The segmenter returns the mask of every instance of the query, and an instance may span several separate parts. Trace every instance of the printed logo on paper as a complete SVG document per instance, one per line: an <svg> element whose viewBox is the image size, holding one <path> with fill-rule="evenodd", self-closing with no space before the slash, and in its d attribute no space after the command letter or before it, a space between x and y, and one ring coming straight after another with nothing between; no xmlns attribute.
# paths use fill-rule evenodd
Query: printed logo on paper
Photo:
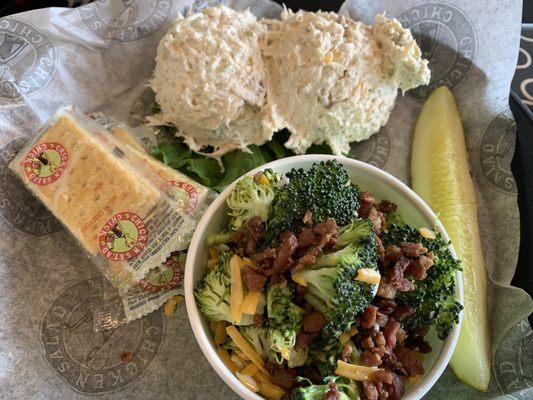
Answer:
<svg viewBox="0 0 533 400"><path fill-rule="evenodd" d="M213 7L221 5L225 5L229 2L226 0L195 0L195 2L190 6L186 6L183 11L183 15L187 15L190 11L190 13L195 13L205 8L209 7Z"/></svg>
<svg viewBox="0 0 533 400"><path fill-rule="evenodd" d="M171 14L173 3L171 0L142 1L126 0L103 0L85 5L78 8L78 12L82 21L91 32L102 39L112 39L124 42L133 42L150 36L156 32L166 24L168 16Z"/></svg>
<svg viewBox="0 0 533 400"><path fill-rule="evenodd" d="M147 229L143 219L134 213L128 212L123 212L115 215L106 222L102 228L99 235L99 246L102 253L105 257L113 261L124 261L136 256L145 248L148 236Z"/></svg>
<svg viewBox="0 0 533 400"><path fill-rule="evenodd" d="M509 110L498 113L492 117L486 127L482 136L479 156L480 160L481 171L488 182L494 187L508 194L517 195L517 190L516 183L512 174L511 167L511 161L514 154L516 125Z"/></svg>
<svg viewBox="0 0 533 400"><path fill-rule="evenodd" d="M408 92L416 98L426 98L435 88L444 85L452 89L464 81L470 72L476 55L477 47L476 33L473 24L468 16L461 10L449 4L436 2L428 2L415 5L401 12L396 18L401 22L403 26L410 29L422 51L423 58L428 59L431 72L431 80L429 86L421 86Z"/></svg>
<svg viewBox="0 0 533 400"><path fill-rule="evenodd" d="M0 147L0 217L11 226L21 232L39 237L49 235L61 231L62 227L56 218L27 190L19 179L9 170L8 165L18 152L23 146L25 140L21 138L17 138L3 147Z"/></svg>
<svg viewBox="0 0 533 400"><path fill-rule="evenodd" d="M146 316L119 327L105 331L94 331L94 314L104 302L103 277L97 276L79 281L64 288L48 309L42 321L40 331L44 357L47 363L73 390L85 394L103 394L117 391L138 380L150 366L159 351L164 335L164 321L161 309ZM128 354L127 359L120 359L123 354Z"/></svg>
<svg viewBox="0 0 533 400"><path fill-rule="evenodd" d="M143 289L154 292L165 291L175 288L180 284L182 275L182 266L181 266L178 253L173 253L161 267L150 271L145 278L139 281L139 284Z"/></svg>
<svg viewBox="0 0 533 400"><path fill-rule="evenodd" d="M165 190L172 199L180 204L184 211L188 214L192 213L196 207L198 202L198 194L195 187L189 183L185 182L168 181Z"/></svg>
<svg viewBox="0 0 533 400"><path fill-rule="evenodd" d="M10 17L0 18L0 98L16 100L24 96L28 96L45 88L51 81L57 68L57 50L55 45L47 36L27 22Z"/></svg>
<svg viewBox="0 0 533 400"><path fill-rule="evenodd" d="M46 185L55 182L64 172L68 164L68 153L65 147L59 143L55 142L46 142L35 145L26 156L24 160L24 172L31 182L38 185Z"/></svg>
<svg viewBox="0 0 533 400"><path fill-rule="evenodd" d="M373 135L368 139L358 143L354 143L351 145L351 149L349 153L349 157L365 162L379 168L383 168L387 163L389 159L391 151L391 141L390 136L386 128L382 127L378 133Z"/></svg>
<svg viewBox="0 0 533 400"><path fill-rule="evenodd" d="M496 351L494 357L494 376L501 393L514 393L508 398L525 399L531 399L533 394L532 381L533 383L533 333L527 319L513 326L509 332L503 339Z"/></svg>

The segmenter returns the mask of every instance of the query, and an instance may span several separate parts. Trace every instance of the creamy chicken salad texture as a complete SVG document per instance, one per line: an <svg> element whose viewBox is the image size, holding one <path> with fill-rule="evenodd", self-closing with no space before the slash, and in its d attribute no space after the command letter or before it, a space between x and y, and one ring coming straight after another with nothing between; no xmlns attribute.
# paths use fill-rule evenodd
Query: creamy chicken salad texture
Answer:
<svg viewBox="0 0 533 400"><path fill-rule="evenodd" d="M161 111L149 119L153 125L172 125L192 150L217 158L231 151L252 144L260 145L270 140L275 131L287 127L291 135L285 146L301 155L313 144L327 143L336 155L348 154L350 142L365 140L380 129L388 120L399 89L403 92L429 82L430 70L408 28L404 29L397 20L378 15L373 26L333 13L283 10L281 20L262 19L258 21L249 11L238 12L223 6L205 9L198 13L176 19L158 46L155 71L151 84Z"/></svg>

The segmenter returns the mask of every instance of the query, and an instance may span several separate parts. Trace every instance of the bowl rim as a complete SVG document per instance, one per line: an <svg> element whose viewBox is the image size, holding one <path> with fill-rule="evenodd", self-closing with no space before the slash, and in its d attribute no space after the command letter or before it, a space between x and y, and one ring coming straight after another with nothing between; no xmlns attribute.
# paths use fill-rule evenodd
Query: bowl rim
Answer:
<svg viewBox="0 0 533 400"><path fill-rule="evenodd" d="M445 241L450 242L449 236L437 216L421 197L405 184L391 174L376 167L361 161L341 156L312 154L288 157L273 161L258 167L236 179L220 193L205 211L194 232L188 252L185 269L184 287L186 306L189 321L198 344L211 366L220 377L233 391L246 400L264 400L264 398L245 387L225 365L218 356L207 332L203 329L201 321L202 317L195 300L193 274L194 260L204 238L204 231L209 225L213 214L222 206L237 182L245 176L252 175L267 168L277 169L297 164L303 160L317 162L334 159L345 165L350 165L377 176L387 185L403 193L408 200L429 220L435 220L435 227L442 235ZM440 353L426 375L410 389L410 393L401 400L417 400L427 393L439 378L448 364L457 343L463 316L461 311L458 323L452 330L444 341ZM463 305L463 287L461 271L456 271L456 298ZM458 259L451 243L449 247L453 257Z"/></svg>

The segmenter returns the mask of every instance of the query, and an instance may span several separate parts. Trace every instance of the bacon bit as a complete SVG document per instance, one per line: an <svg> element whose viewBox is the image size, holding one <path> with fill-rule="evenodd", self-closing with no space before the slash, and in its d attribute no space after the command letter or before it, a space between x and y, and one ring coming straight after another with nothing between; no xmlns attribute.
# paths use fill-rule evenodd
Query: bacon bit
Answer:
<svg viewBox="0 0 533 400"><path fill-rule="evenodd" d="M375 367L380 365L382 361L380 355L372 351L368 350L361 352L361 360L364 366Z"/></svg>
<svg viewBox="0 0 533 400"><path fill-rule="evenodd" d="M126 364L130 363L133 359L134 357L133 353L129 352L123 352L122 354L121 352L120 358L122 362L122 363Z"/></svg>
<svg viewBox="0 0 533 400"><path fill-rule="evenodd" d="M396 297L397 291L394 287L386 282L382 279L380 282L378 289L377 295L383 298L388 299L393 299Z"/></svg>
<svg viewBox="0 0 533 400"><path fill-rule="evenodd" d="M340 398L340 392L339 392L336 384L332 382L330 384L329 382L328 390L324 395L322 399L323 400L339 400Z"/></svg>
<svg viewBox="0 0 533 400"><path fill-rule="evenodd" d="M390 349L394 348L396 344L397 340L396 333L397 335L398 330L400 327L400 323L393 319L394 318L389 318L389 319L383 330L383 334L385 338L386 344Z"/></svg>
<svg viewBox="0 0 533 400"><path fill-rule="evenodd" d="M371 328L374 324L376 320L376 315L378 310L377 306L369 305L364 311L361 318L361 326L366 329L367 329Z"/></svg>
<svg viewBox="0 0 533 400"><path fill-rule="evenodd" d="M418 257L423 254L427 253L428 249L424 247L421 243L402 242L399 244L400 248L405 256L414 257Z"/></svg>
<svg viewBox="0 0 533 400"><path fill-rule="evenodd" d="M434 265L433 259L433 253L429 253L428 252L427 256L425 255L420 256L415 262L416 262L423 267L426 271ZM431 259L429 256L431 254Z"/></svg>
<svg viewBox="0 0 533 400"><path fill-rule="evenodd" d="M373 195L369 192L365 191L360 194L359 203L360 201L360 206L358 210L358 216L361 218L368 218L370 211L374 205L375 200Z"/></svg>
<svg viewBox="0 0 533 400"><path fill-rule="evenodd" d="M410 275L414 277L417 280L423 280L426 278L427 274L426 269L417 261L419 260L414 260L416 261L411 262L407 268L405 272ZM432 260L427 259L430 261Z"/></svg>
<svg viewBox="0 0 533 400"><path fill-rule="evenodd" d="M279 368L274 371L272 381L275 384L285 389L290 389L294 385L295 381L295 371L290 369L284 370Z"/></svg>
<svg viewBox="0 0 533 400"><path fill-rule="evenodd" d="M322 331L327 322L323 314L317 311L303 317L302 322L303 328L305 332L309 332L313 333Z"/></svg>
<svg viewBox="0 0 533 400"><path fill-rule="evenodd" d="M314 233L312 228L306 228L304 227L298 235L297 240L298 238L298 243L299 247L304 248L309 246L315 243L316 239L317 239L315 234Z"/></svg>
<svg viewBox="0 0 533 400"><path fill-rule="evenodd" d="M373 228L375 233L379 233L383 227L383 213L382 213L378 211L373 207L372 207L369 213L368 217L371 221L373 225Z"/></svg>
<svg viewBox="0 0 533 400"><path fill-rule="evenodd" d="M253 317L253 324L258 327L261 327L263 325L264 319L263 315L255 314Z"/></svg>
<svg viewBox="0 0 533 400"><path fill-rule="evenodd" d="M301 332L297 335L296 340L296 342L294 348L297 351L310 346L313 341L318 335L317 333Z"/></svg>
<svg viewBox="0 0 533 400"><path fill-rule="evenodd" d="M385 250L385 257L386 261L392 262L396 262L402 257L402 253L401 248L395 245L389 245Z"/></svg>
<svg viewBox="0 0 533 400"><path fill-rule="evenodd" d="M336 221L333 219L328 219L323 222L318 224L313 227L313 232L319 236L327 234L333 234L338 233L338 227Z"/></svg>
<svg viewBox="0 0 533 400"><path fill-rule="evenodd" d="M387 213L395 211L397 209L397 205L385 199L383 199L377 206L378 211L382 212L383 213Z"/></svg>
<svg viewBox="0 0 533 400"><path fill-rule="evenodd" d="M418 357L417 353L403 346L399 346L394 349L394 354L398 360L406 370L407 372L418 375L423 375L425 370L421 361Z"/></svg>

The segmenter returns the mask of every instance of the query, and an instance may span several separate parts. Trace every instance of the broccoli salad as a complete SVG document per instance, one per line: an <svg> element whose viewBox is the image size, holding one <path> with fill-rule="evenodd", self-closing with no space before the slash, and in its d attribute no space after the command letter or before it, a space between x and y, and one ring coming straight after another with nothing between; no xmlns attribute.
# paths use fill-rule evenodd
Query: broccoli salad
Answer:
<svg viewBox="0 0 533 400"><path fill-rule="evenodd" d="M426 336L432 327L440 339L445 339L458 320L462 306L455 299L455 274L461 265L449 252L449 245L439 234L427 228L414 228L404 223L395 204L387 200L376 201L370 192L361 191L350 179L348 173L338 161L316 163L309 169L294 169L282 176L271 170L241 178L227 199L229 223L226 230L208 237L209 255L207 274L194 291L197 305L210 324L218 354L224 363L246 387L268 399L290 398L296 400L401 399L407 385L424 374L424 355L432 350Z"/></svg>

